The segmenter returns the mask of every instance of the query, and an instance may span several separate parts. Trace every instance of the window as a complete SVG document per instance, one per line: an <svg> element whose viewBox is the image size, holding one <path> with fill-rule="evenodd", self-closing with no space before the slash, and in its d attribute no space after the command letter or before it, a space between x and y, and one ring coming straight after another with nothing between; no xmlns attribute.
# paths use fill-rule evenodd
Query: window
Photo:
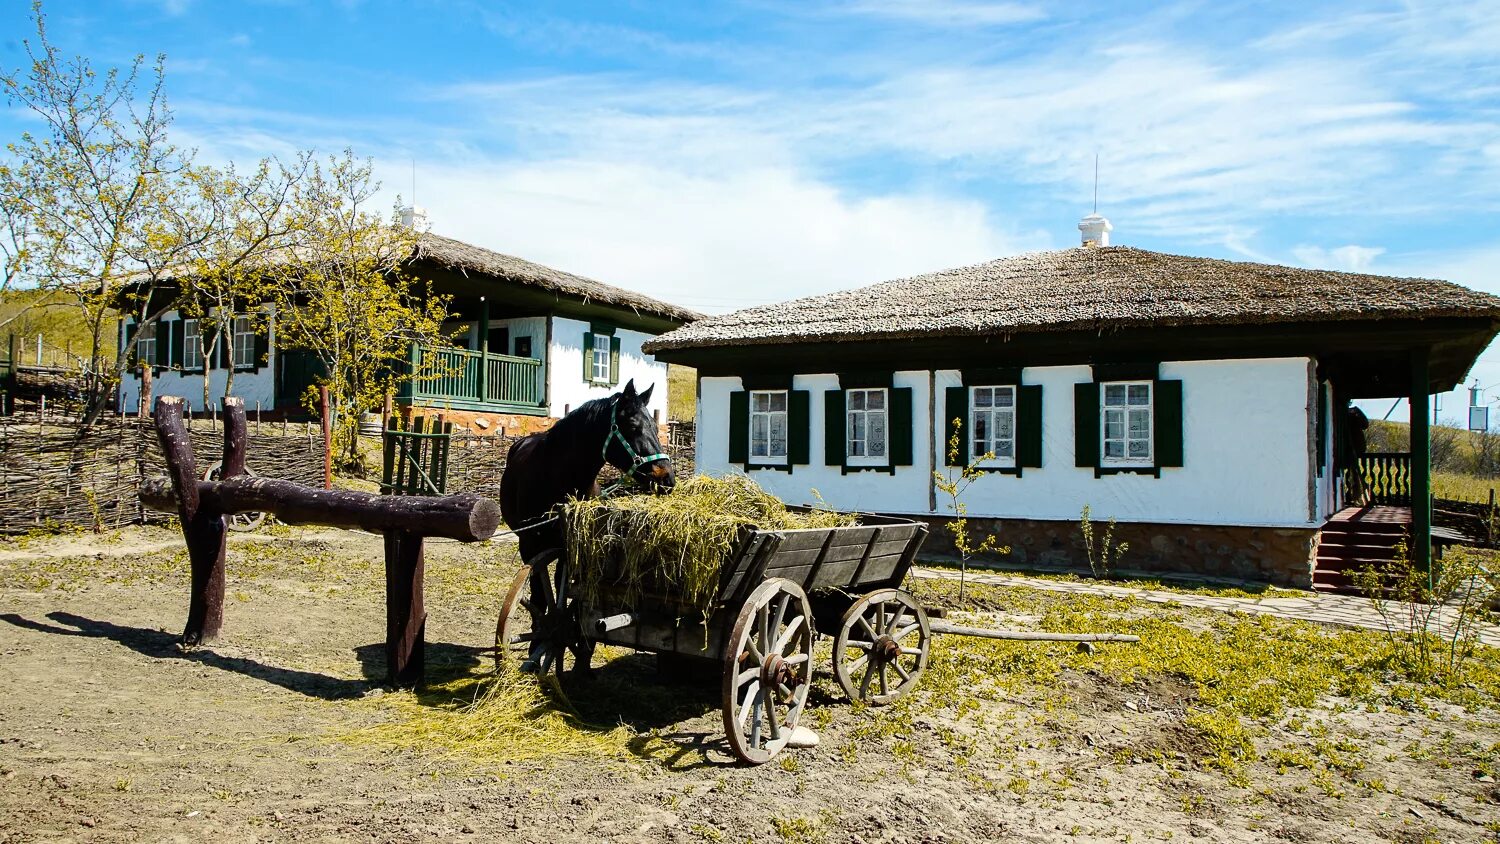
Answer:
<svg viewBox="0 0 1500 844"><path fill-rule="evenodd" d="M1014 466L1016 458L1016 390L1015 386L997 386L993 387L972 387L970 396L971 414L970 436L971 446L970 453L976 460L987 453L993 455L995 463L1002 466Z"/></svg>
<svg viewBox="0 0 1500 844"><path fill-rule="evenodd" d="M248 316L235 316L233 323L233 361L236 369L254 369L260 364L256 359L256 336L252 319Z"/></svg>
<svg viewBox="0 0 1500 844"><path fill-rule="evenodd" d="M750 457L752 461L768 463L785 463L788 455L788 391L751 391L750 396Z"/></svg>
<svg viewBox="0 0 1500 844"><path fill-rule="evenodd" d="M1152 465L1152 381L1134 381L1130 382L1108 382L1101 384L1102 459L1105 464L1128 465Z"/></svg>
<svg viewBox="0 0 1500 844"><path fill-rule="evenodd" d="M871 389L852 389L847 391L847 460L855 465L884 465L887 458L887 390L883 388Z"/></svg>
<svg viewBox="0 0 1500 844"><path fill-rule="evenodd" d="M204 369L203 348L198 319L184 319L182 367L186 372Z"/></svg>
<svg viewBox="0 0 1500 844"><path fill-rule="evenodd" d="M591 381L598 383L608 383L610 379L611 336L601 333L594 333L592 337L591 360Z"/></svg>
<svg viewBox="0 0 1500 844"><path fill-rule="evenodd" d="M138 362L154 366L157 360L157 330L158 324L155 320L140 326L136 339L136 352Z"/></svg>

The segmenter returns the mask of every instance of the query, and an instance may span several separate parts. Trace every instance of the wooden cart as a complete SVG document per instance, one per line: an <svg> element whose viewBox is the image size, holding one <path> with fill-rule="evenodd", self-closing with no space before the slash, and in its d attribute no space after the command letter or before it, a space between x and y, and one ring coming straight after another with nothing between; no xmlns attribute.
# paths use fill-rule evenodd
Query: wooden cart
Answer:
<svg viewBox="0 0 1500 844"><path fill-rule="evenodd" d="M518 573L504 601L496 631L497 657L543 673L587 667L597 643L722 662L722 717L730 746L737 757L750 764L763 764L785 748L798 724L810 687L815 633L834 637L833 668L838 683L851 698L878 706L895 700L911 690L927 665L932 632L926 612L901 585L929 531L924 523L865 515L857 526L774 531L746 530L724 568L706 626L698 621L698 611L665 594L613 586L607 573L595 599L582 601L564 553L557 549L537 555Z"/></svg>

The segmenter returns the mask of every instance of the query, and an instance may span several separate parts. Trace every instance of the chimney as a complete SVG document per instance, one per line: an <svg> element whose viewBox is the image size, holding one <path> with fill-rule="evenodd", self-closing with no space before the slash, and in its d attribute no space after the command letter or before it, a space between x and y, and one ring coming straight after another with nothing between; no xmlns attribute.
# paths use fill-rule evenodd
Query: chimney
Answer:
<svg viewBox="0 0 1500 844"><path fill-rule="evenodd" d="M1083 247L1100 247L1109 245L1109 234L1112 230L1112 225L1105 217L1095 212L1082 219L1077 226L1081 234Z"/></svg>
<svg viewBox="0 0 1500 844"><path fill-rule="evenodd" d="M419 206L405 206L400 211L400 218L402 226L421 232L426 232L431 228L426 209Z"/></svg>

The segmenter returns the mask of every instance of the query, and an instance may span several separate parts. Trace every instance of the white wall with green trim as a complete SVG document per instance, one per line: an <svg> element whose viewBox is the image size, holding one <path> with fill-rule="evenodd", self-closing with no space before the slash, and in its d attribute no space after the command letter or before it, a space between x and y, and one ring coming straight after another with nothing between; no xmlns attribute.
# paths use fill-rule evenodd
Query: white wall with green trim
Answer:
<svg viewBox="0 0 1500 844"><path fill-rule="evenodd" d="M182 315L174 310L163 313L157 328L158 365L153 367L153 397L169 395L183 397L190 412L203 412L204 378L208 377L210 401L217 403L223 396L229 370L221 366L200 367L192 371L184 371L182 364ZM260 329L262 336L259 345L264 358L235 370L232 395L243 399L248 410L253 413L256 409L269 410L275 408L276 388L274 373L276 361L274 319L270 325ZM117 406L122 413L131 414L137 412L141 391L141 380L138 368L123 375L120 382ZM132 326L134 321L127 319L126 326ZM127 327L126 331L133 333L133 328Z"/></svg>
<svg viewBox="0 0 1500 844"><path fill-rule="evenodd" d="M650 399L649 410L657 412L663 424L667 420L668 392L668 366L641 351L642 344L656 335L615 327L612 334L619 339L618 367L617 380L613 384L593 382L584 378L584 341L595 325L590 322L555 316L551 320L551 337L547 355L550 415L559 418L589 400L606 397L618 391L626 381L634 379L637 389L643 391L654 383L657 388Z"/></svg>
<svg viewBox="0 0 1500 844"><path fill-rule="evenodd" d="M1096 519L1189 524L1306 527L1321 524L1323 514L1309 509L1316 468L1313 458L1308 358L1162 362L1157 378L1182 381L1182 467L1163 466L1154 474L1103 474L1075 465L1074 384L1094 380L1089 366L1030 367L1022 370L1022 384L1042 385L1041 467L1025 467L1020 475L988 473L971 488L967 499L971 516L1074 520L1088 503ZM945 391L962 383L959 371L895 372L893 386L913 389L913 464L888 471L850 471L827 463L824 442L824 391L840 387L834 374L797 375L792 388L811 391L810 463L783 470L753 469L749 473L764 487L790 503L814 503L814 489L830 507L911 514L930 514L930 471L944 469ZM742 472L744 465L729 462L729 395L743 388L739 377L702 378L697 433L697 467L703 473ZM940 494L936 513L948 512ZM929 378L935 399L929 403Z"/></svg>

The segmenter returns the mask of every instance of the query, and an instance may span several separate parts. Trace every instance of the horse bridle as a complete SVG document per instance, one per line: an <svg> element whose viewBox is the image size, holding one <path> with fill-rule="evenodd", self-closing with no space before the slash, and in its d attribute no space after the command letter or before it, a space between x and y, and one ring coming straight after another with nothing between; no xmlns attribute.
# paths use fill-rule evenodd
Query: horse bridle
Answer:
<svg viewBox="0 0 1500 844"><path fill-rule="evenodd" d="M629 469L624 471L623 476L633 480L634 473L642 467L661 460L670 460L670 455L663 453L657 453L643 456L638 454L624 436L620 429L616 412L617 408L617 402L612 402L610 407L611 429L609 434L604 442L601 455L604 460L608 462L607 452L610 444L617 439L625 451L633 461Z"/></svg>

